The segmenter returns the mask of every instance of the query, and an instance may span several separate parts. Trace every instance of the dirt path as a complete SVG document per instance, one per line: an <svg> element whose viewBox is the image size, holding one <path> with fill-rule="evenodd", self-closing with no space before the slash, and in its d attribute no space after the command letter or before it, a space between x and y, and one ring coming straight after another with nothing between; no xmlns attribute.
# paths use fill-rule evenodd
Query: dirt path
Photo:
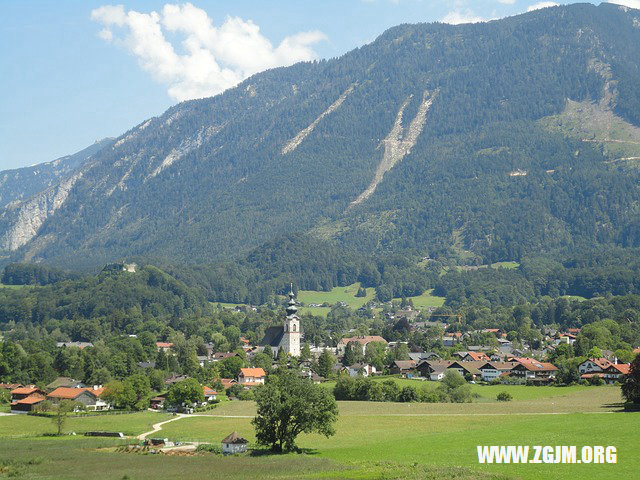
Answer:
<svg viewBox="0 0 640 480"><path fill-rule="evenodd" d="M185 414L177 414L177 416L168 420L163 421L152 425L153 430L139 435L136 437L140 440L145 440L147 436L155 433L161 430L163 425L180 419L189 416Z"/></svg>

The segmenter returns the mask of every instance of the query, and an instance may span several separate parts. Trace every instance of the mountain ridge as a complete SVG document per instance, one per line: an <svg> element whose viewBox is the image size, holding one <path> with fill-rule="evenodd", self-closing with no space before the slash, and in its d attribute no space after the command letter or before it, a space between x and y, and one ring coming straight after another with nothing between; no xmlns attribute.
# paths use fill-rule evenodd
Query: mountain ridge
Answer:
<svg viewBox="0 0 640 480"><path fill-rule="evenodd" d="M630 125L640 125L640 86L637 60L640 56L640 12L607 5L580 4L546 9L487 23L455 26L440 24L401 25L388 30L371 43L332 60L305 63L266 71L215 97L181 103L129 130L82 168L60 203L50 199L44 203L58 206L16 242L14 233L27 203L0 213L0 229L5 258L72 264L85 267L135 255L190 262L225 258L244 253L280 235L324 229L324 235L346 248L361 251L417 251L455 255L455 237L466 251L490 261L517 259L526 253L591 244L636 244L639 193L634 183L637 173L632 165L614 166L598 142L589 144L535 123L566 111L567 102L600 102L611 87L613 112ZM404 148L398 128L395 133L401 158L380 171L385 155L383 147L399 115L414 120L420 115L425 91L435 92L411 148ZM612 194L604 202L599 199L604 191ZM522 170L526 175L508 176Z"/></svg>

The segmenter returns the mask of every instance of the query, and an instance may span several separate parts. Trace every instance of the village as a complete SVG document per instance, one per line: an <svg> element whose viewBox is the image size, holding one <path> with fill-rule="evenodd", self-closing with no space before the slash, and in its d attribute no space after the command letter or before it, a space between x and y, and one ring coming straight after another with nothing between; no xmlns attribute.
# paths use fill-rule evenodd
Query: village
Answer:
<svg viewBox="0 0 640 480"><path fill-rule="evenodd" d="M252 345L248 339L240 337L242 348L237 351L215 351L214 345L208 345L206 354L197 357L200 367L230 364L237 373L232 377L217 377L208 385L203 385L187 375L175 372L163 379L163 389L141 400L142 407L157 411L191 413L216 406L221 396L231 399L252 400L251 390L264 384L269 374L283 368L295 369L300 376L320 385L343 377L414 380L417 387L424 381L441 382L448 371L454 371L471 384L514 385L558 385L558 368L550 360L554 353L573 346L581 329L562 331L547 330L541 350L531 350L527 344L520 344L521 348L515 348L507 333L497 328L466 332L450 332L452 326L441 322L406 322L412 328L438 327L442 332L442 353L409 350L408 342L388 341L380 335L362 335L346 336L338 340L335 347L312 346L305 342L295 296L292 290L282 325L268 328L259 345ZM65 400L73 401L75 411L105 412L118 406L111 402L115 397L106 385L88 385L72 378L60 377L46 385L0 384L0 388L10 392L10 412L16 414L46 412ZM630 364L619 361L614 352L595 348L590 356L577 363L571 377L584 385L622 384L630 371ZM190 381L202 390L195 395L171 396L171 390ZM155 348L160 355L173 356L174 343L158 341ZM414 320L419 312L406 305L394 316ZM93 345L87 342L59 342L57 348L87 348ZM479 337L491 339L492 345L470 345L468 339ZM140 362L138 366L141 372L155 367L155 362ZM378 365L365 360L376 357Z"/></svg>

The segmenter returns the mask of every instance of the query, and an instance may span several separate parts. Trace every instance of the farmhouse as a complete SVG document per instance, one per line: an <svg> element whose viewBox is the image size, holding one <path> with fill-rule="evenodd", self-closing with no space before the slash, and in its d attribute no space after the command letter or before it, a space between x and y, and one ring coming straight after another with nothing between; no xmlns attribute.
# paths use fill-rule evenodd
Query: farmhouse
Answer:
<svg viewBox="0 0 640 480"><path fill-rule="evenodd" d="M59 387L47 395L47 399L56 404L65 399L83 404L86 409L96 411L109 409L109 404L101 399L96 391L91 388L77 388Z"/></svg>
<svg viewBox="0 0 640 480"><path fill-rule="evenodd" d="M399 374L406 375L411 373L416 370L416 362L412 360L395 360L391 365L390 369L390 373L395 374Z"/></svg>
<svg viewBox="0 0 640 480"><path fill-rule="evenodd" d="M620 364L612 362L605 358L592 358L587 360L578 366L578 370L581 375L581 378L588 380L595 377L600 377L607 383L615 383L623 380L625 375L629 374L630 368L630 364Z"/></svg>
<svg viewBox="0 0 640 480"><path fill-rule="evenodd" d="M464 377L468 377L475 378L481 375L479 368L486 362L470 361L455 361L446 368L449 369L455 370Z"/></svg>
<svg viewBox="0 0 640 480"><path fill-rule="evenodd" d="M289 295L289 301L286 310L286 317L282 326L274 326L267 329L260 345L266 348L271 348L274 358L277 357L279 350L282 349L286 354L298 357L300 356L300 343L301 333L300 320L297 314L297 310L295 298L292 285Z"/></svg>
<svg viewBox="0 0 640 480"><path fill-rule="evenodd" d="M266 373L262 368L241 368L238 378L238 384L245 386L254 386L264 384Z"/></svg>
<svg viewBox="0 0 640 480"><path fill-rule="evenodd" d="M447 368L451 365L452 361L432 360L427 360L419 363L417 367L416 367L421 377L428 378L434 381L439 381L444 377L444 373Z"/></svg>
<svg viewBox="0 0 640 480"><path fill-rule="evenodd" d="M510 370L510 375L514 377L523 379L523 380L542 383L554 380L557 369L553 364L545 362L539 362L532 359L520 358L515 360L519 363Z"/></svg>
<svg viewBox="0 0 640 480"><path fill-rule="evenodd" d="M347 345L352 342L360 344L362 348L362 354L364 355L366 352L366 347L369 343L376 342L383 342L387 347L388 343L383 337L375 335L370 335L366 336L362 336L348 337L340 339L337 345L337 354L340 356L344 355L345 351Z"/></svg>
<svg viewBox="0 0 640 480"><path fill-rule="evenodd" d="M491 361L492 362L487 362L483 365L479 367L481 374L483 380L489 382L499 377L506 372L509 372L519 363L515 362L511 362Z"/></svg>
<svg viewBox="0 0 640 480"><path fill-rule="evenodd" d="M248 441L242 437L238 435L235 431L229 435L222 440L222 448L223 454L236 454L246 452L247 445Z"/></svg>
<svg viewBox="0 0 640 480"><path fill-rule="evenodd" d="M29 385L27 386L19 387L14 389L10 391L11 397L11 401L12 403L26 398L34 394L38 394L44 398L46 396L46 392L38 388L33 385Z"/></svg>
<svg viewBox="0 0 640 480"><path fill-rule="evenodd" d="M35 406L46 400L44 396L38 393L33 394L28 396L11 403L11 413L21 414L25 414L33 410Z"/></svg>

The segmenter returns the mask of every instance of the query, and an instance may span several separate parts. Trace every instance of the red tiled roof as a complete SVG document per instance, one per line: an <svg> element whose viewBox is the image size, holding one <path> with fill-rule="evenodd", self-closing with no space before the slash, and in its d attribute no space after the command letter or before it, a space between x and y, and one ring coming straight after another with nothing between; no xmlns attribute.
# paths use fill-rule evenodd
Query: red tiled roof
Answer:
<svg viewBox="0 0 640 480"><path fill-rule="evenodd" d="M217 395L217 391L216 391L209 387L205 386L203 386L203 391L205 396L208 395Z"/></svg>
<svg viewBox="0 0 640 480"><path fill-rule="evenodd" d="M97 397L99 395L90 388L78 388L60 387L48 394L48 397L54 398L69 399L74 399L76 398L85 392L89 392L93 395Z"/></svg>
<svg viewBox="0 0 640 480"><path fill-rule="evenodd" d="M523 358L519 358L515 360L529 371L554 371L559 369L552 364L547 362L539 362L533 359Z"/></svg>
<svg viewBox="0 0 640 480"><path fill-rule="evenodd" d="M266 375L265 371L261 368L241 368L240 372L240 376L247 377L255 377L260 378L265 376Z"/></svg>
<svg viewBox="0 0 640 480"><path fill-rule="evenodd" d="M32 385L28 385L30 386L25 386L16 388L10 392L13 395L29 395L40 390L36 387Z"/></svg>
<svg viewBox="0 0 640 480"><path fill-rule="evenodd" d="M611 367L617 370L621 373L625 375L629 374L630 370L630 364L612 364Z"/></svg>
<svg viewBox="0 0 640 480"><path fill-rule="evenodd" d="M156 342L156 346L159 348L170 348L174 346L174 344L170 342Z"/></svg>
<svg viewBox="0 0 640 480"><path fill-rule="evenodd" d="M612 365L613 365L613 363L607 359L602 357L603 358L590 358L589 360L595 364L602 369L606 369Z"/></svg>
<svg viewBox="0 0 640 480"><path fill-rule="evenodd" d="M225 390L231 387L232 385L238 383L233 379L227 379L223 378L219 380L222 383L223 387Z"/></svg>
<svg viewBox="0 0 640 480"><path fill-rule="evenodd" d="M12 405L21 404L35 404L45 400L45 398L41 395L37 394L33 394L26 397L13 403L12 404Z"/></svg>
<svg viewBox="0 0 640 480"><path fill-rule="evenodd" d="M469 356L475 361L489 360L489 358L486 354L479 352L464 352L467 354L464 356Z"/></svg>

